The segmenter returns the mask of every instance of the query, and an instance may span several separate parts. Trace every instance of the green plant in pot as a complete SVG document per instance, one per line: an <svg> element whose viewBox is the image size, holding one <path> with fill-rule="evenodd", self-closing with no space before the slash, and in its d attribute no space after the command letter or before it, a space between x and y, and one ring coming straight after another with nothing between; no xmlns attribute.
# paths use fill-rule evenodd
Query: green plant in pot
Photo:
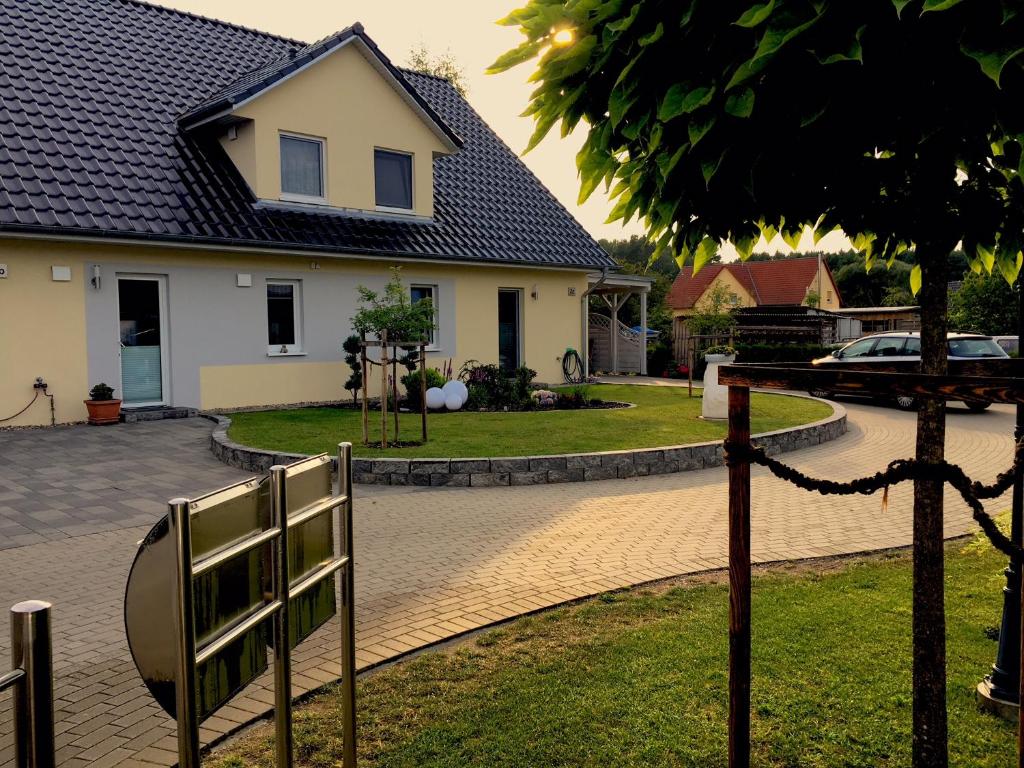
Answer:
<svg viewBox="0 0 1024 768"><path fill-rule="evenodd" d="M715 345L707 348L704 352L704 358L707 363L714 363L731 362L735 360L736 356L736 352L735 348L729 345Z"/></svg>
<svg viewBox="0 0 1024 768"><path fill-rule="evenodd" d="M121 400L113 398L114 389L105 383L99 383L92 387L89 393L89 399L84 401L88 411L88 423L94 425L106 425L119 423Z"/></svg>

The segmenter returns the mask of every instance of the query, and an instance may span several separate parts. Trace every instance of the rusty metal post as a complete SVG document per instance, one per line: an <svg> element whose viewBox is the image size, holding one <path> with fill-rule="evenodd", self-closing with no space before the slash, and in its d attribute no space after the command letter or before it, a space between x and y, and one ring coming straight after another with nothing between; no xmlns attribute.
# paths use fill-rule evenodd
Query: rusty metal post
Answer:
<svg viewBox="0 0 1024 768"><path fill-rule="evenodd" d="M730 637L729 660L729 768L750 768L751 616L750 499L750 465L748 460L734 460L729 460L729 567L730 601L729 627ZM750 393L747 387L729 386L728 414L729 418L728 441L731 446L748 446L750 442Z"/></svg>
<svg viewBox="0 0 1024 768"><path fill-rule="evenodd" d="M14 685L15 765L19 768L55 768L53 681L50 603L33 600L19 603L11 608L11 648L13 667L24 672Z"/></svg>

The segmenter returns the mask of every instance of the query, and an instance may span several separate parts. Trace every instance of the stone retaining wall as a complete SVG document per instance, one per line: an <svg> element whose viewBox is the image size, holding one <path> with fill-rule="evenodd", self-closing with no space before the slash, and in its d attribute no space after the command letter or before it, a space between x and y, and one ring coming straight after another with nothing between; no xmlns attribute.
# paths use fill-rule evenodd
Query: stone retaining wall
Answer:
<svg viewBox="0 0 1024 768"><path fill-rule="evenodd" d="M723 466L724 462L723 443L717 441L682 446L590 453L525 457L431 459L353 458L353 479L354 483L445 487L479 487L514 486L613 479L662 474ZM799 427L754 435L753 440L771 455L801 449L836 439L847 431L847 412L841 405L830 403L834 410L832 415L820 421ZM211 450L223 463L261 474L275 464L287 464L306 457L301 454L274 453L234 443L226 437L231 418L221 415L203 414L218 423L211 437Z"/></svg>

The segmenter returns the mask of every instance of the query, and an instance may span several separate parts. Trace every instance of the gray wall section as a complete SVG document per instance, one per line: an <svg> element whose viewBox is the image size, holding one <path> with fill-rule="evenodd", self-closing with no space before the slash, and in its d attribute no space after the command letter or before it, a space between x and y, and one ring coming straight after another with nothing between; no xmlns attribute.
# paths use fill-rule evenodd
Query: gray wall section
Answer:
<svg viewBox="0 0 1024 768"><path fill-rule="evenodd" d="M86 280L86 318L90 385L102 381L120 390L120 351L117 276L158 275L165 276L168 326L164 331L163 343L168 345L169 391L164 394L168 404L184 407L200 407L200 367L210 365L275 364L300 362L341 362L341 343L351 332L351 318L358 308L358 285L382 291L388 276L370 277L339 272L302 269L281 269L269 271L240 265L236 267L159 266L97 261L101 271L101 286L98 291ZM294 279L302 282L302 337L305 356L270 357L267 348L266 281L270 279ZM455 297L454 280L431 278L410 269L402 271L403 282L437 285L439 357L451 356L455 348ZM237 287L238 273L252 275L252 287ZM92 264L87 266L87 277L92 275Z"/></svg>

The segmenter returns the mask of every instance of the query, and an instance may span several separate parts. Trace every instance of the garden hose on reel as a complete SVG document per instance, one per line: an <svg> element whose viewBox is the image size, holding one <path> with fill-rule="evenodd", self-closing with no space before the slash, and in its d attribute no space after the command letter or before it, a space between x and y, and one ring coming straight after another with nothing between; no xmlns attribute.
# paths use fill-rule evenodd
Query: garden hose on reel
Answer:
<svg viewBox="0 0 1024 768"><path fill-rule="evenodd" d="M562 359L562 366L564 381L570 384L580 384L585 383L585 377L582 358L575 349L568 347L565 352Z"/></svg>

